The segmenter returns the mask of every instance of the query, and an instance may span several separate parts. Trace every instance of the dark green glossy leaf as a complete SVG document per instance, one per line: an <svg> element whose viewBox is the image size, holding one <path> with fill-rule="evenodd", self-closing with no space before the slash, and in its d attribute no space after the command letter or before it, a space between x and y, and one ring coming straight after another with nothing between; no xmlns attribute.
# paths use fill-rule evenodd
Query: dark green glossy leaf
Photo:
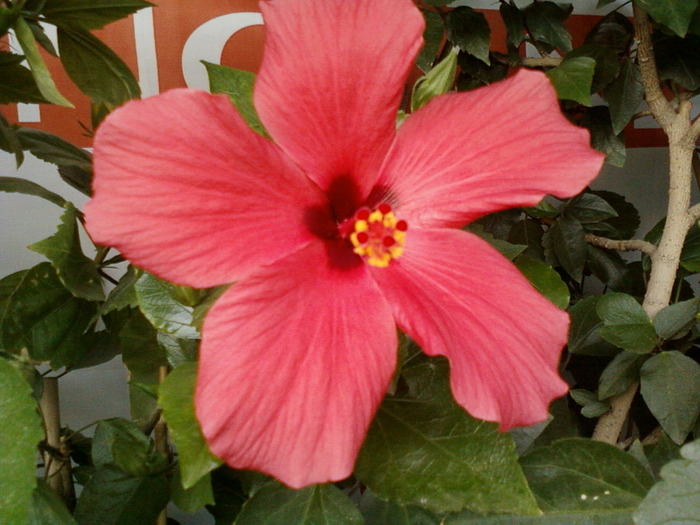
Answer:
<svg viewBox="0 0 700 525"><path fill-rule="evenodd" d="M0 433L0 522L8 524L24 524L26 519L36 481L35 473L36 467L36 447L44 435L32 389L20 372L8 361L0 357L0 425L3 429Z"/></svg>
<svg viewBox="0 0 700 525"><path fill-rule="evenodd" d="M619 134L630 121L643 101L644 93L641 81L641 74L637 65L630 61L624 61L621 66L620 73L613 83L608 86L603 93L604 98L608 104L614 134Z"/></svg>
<svg viewBox="0 0 700 525"><path fill-rule="evenodd" d="M30 151L33 155L42 160L61 166L72 166L91 173L92 171L92 155L83 149L75 146L54 134L31 128L22 127L18 129L17 134L24 149Z"/></svg>
<svg viewBox="0 0 700 525"><path fill-rule="evenodd" d="M0 343L7 351L18 353L26 349L32 358L39 361L49 361L54 369L69 365L80 360L91 346L93 334L88 329L96 308L93 303L75 297L64 287L50 263L42 263L30 270L11 275L3 279L2 293L0 293Z"/></svg>
<svg viewBox="0 0 700 525"><path fill-rule="evenodd" d="M635 513L634 517L636 525L687 525L700 523L700 439L687 444L681 449L682 459L672 461L662 468L661 473L663 480L652 488Z"/></svg>
<svg viewBox="0 0 700 525"><path fill-rule="evenodd" d="M547 200L543 199L536 207L529 208L525 208L526 213L531 216L537 218L556 218L561 212Z"/></svg>
<svg viewBox="0 0 700 525"><path fill-rule="evenodd" d="M416 59L416 64L425 74L430 70L442 43L443 38L445 31L444 23L442 17L434 11L424 9L422 12L426 25L423 35L423 38L425 43L421 51Z"/></svg>
<svg viewBox="0 0 700 525"><path fill-rule="evenodd" d="M40 185L31 181L24 179L12 177L0 177L0 191L14 193L37 196L45 199L61 207L64 207L69 203L60 196L46 189Z"/></svg>
<svg viewBox="0 0 700 525"><path fill-rule="evenodd" d="M659 76L663 79L669 79L692 91L700 89L700 35L690 34L686 38L672 37L662 35L655 39L654 46Z"/></svg>
<svg viewBox="0 0 700 525"><path fill-rule="evenodd" d="M509 3L504 2L499 5L499 10L507 31L507 43L517 48L526 39L525 32L525 25L524 18L521 12L516 6Z"/></svg>
<svg viewBox="0 0 700 525"><path fill-rule="evenodd" d="M377 498L367 489L360 498L359 507L364 519L365 525L438 525L442 523L439 517L426 509L416 506L404 506Z"/></svg>
<svg viewBox="0 0 700 525"><path fill-rule="evenodd" d="M576 219L583 224L599 222L617 216L616 210L603 198L595 194L586 192L581 194L570 201L565 208L565 213L571 217Z"/></svg>
<svg viewBox="0 0 700 525"><path fill-rule="evenodd" d="M670 437L679 445L683 442L692 428L700 412L700 365L692 359L676 351L667 351L654 356L644 363L640 371L641 383L640 392L650 410Z"/></svg>
<svg viewBox="0 0 700 525"><path fill-rule="evenodd" d="M28 23L33 34L38 44L47 52L52 56L57 57L58 55L57 51L53 43L45 32L44 28L41 24L34 20L27 19L27 24Z"/></svg>
<svg viewBox="0 0 700 525"><path fill-rule="evenodd" d="M633 510L642 500L653 483L653 478L636 459L613 445L582 438L572 438L558 441L548 447L534 450L521 458L521 463L530 486L544 512L568 510L588 512L606 509Z"/></svg>
<svg viewBox="0 0 700 525"><path fill-rule="evenodd" d="M592 83L596 64L595 60L589 57L578 57L570 58L567 56L560 65L545 72L556 89L558 98L575 101L587 106L591 106L590 96Z"/></svg>
<svg viewBox="0 0 700 525"><path fill-rule="evenodd" d="M428 5L436 7L443 6L444 6L452 2L454 0L424 0L424 3Z"/></svg>
<svg viewBox="0 0 700 525"><path fill-rule="evenodd" d="M586 36L583 44L597 44L616 51L621 54L625 53L629 48L632 42L634 33L634 28L631 22L623 15L616 10L611 12L596 23Z"/></svg>
<svg viewBox="0 0 700 525"><path fill-rule="evenodd" d="M138 306L138 300L135 289L135 284L138 276L133 266L129 266L128 270L120 279L118 283L110 293L106 300L101 306L99 310L99 315L105 315L113 311L121 310L128 307L135 308Z"/></svg>
<svg viewBox="0 0 700 525"><path fill-rule="evenodd" d="M413 92L411 99L411 111L414 111L425 105L429 100L436 96L446 93L454 84L457 65L458 48L453 48L445 58L444 58L424 76L419 78L414 85Z"/></svg>
<svg viewBox="0 0 700 525"><path fill-rule="evenodd" d="M626 159L626 151L624 142L620 136L613 131L609 109L604 106L595 106L586 111L580 122L581 125L589 129L591 133L591 143L592 147L601 152L606 154L606 161L614 166L623 167Z"/></svg>
<svg viewBox="0 0 700 525"><path fill-rule="evenodd" d="M460 70L457 83L457 91L466 91L497 82L506 78L508 72L508 68L503 61L504 57L502 56L492 62L492 65L487 65L479 59L461 50L458 57L458 63ZM491 58L495 57L495 53L490 53Z"/></svg>
<svg viewBox="0 0 700 525"><path fill-rule="evenodd" d="M601 297L597 304L597 313L605 325L600 331L600 335L609 342L625 350L639 354L646 354L652 351L657 345L657 337L652 322L640 304L631 296L621 293L611 293Z"/></svg>
<svg viewBox="0 0 700 525"><path fill-rule="evenodd" d="M598 231L608 237L615 239L628 239L633 237L639 226L640 222L640 218L639 214L634 206L626 200L623 196L613 192L607 191L594 190L592 193L605 199L613 208L617 212L617 216L606 220L601 223L587 225L588 231Z"/></svg>
<svg viewBox="0 0 700 525"><path fill-rule="evenodd" d="M547 44L553 48L558 48L567 53L571 51L571 36L564 24L572 10L572 6L568 4L559 4L549 1L537 1L527 6L523 11L525 15L526 26L532 38L537 41Z"/></svg>
<svg viewBox="0 0 700 525"><path fill-rule="evenodd" d="M72 204L66 203L66 210L61 217L61 221L55 234L48 238L28 246L29 249L43 255L50 260L63 284L74 296L92 301L101 301L105 298L102 286L102 280L98 272L98 268L94 261L83 254L78 231L78 213Z"/></svg>
<svg viewBox="0 0 700 525"><path fill-rule="evenodd" d="M118 107L130 99L139 98L141 94L140 88L132 73L124 63L112 50L86 30L75 27L58 27L58 39L61 61L67 73L71 79L93 102L104 104L108 107L113 108Z"/></svg>
<svg viewBox="0 0 700 525"><path fill-rule="evenodd" d="M51 0L42 8L42 14L50 23L59 25L76 26L88 30L101 28L105 25L117 20L124 18L140 9L154 5L141 0Z"/></svg>
<svg viewBox="0 0 700 525"><path fill-rule="evenodd" d="M173 440L177 447L180 459L180 468L182 484L185 489L193 487L201 478L220 465L222 461L211 453L205 441L198 421L195 415L193 399L196 379L197 364L193 362L185 363L173 370L162 384L159 390L159 404L163 410L164 416L172 432Z"/></svg>
<svg viewBox="0 0 700 525"><path fill-rule="evenodd" d="M73 106L58 90L39 52L37 44L31 29L25 20L20 16L15 22L14 26L15 34L23 51L29 65L37 87L42 95L47 101L60 106L73 108Z"/></svg>
<svg viewBox="0 0 700 525"><path fill-rule="evenodd" d="M199 334L193 325L192 308L177 300L177 287L150 274L145 273L138 278L134 286L140 308L148 320L157 328L178 338L193 339L199 338Z"/></svg>
<svg viewBox="0 0 700 525"><path fill-rule="evenodd" d="M653 444L645 445L644 451L654 476L657 481L661 479L661 471L664 465L673 460L681 458L680 450L680 446L673 442L666 432L662 431L657 442Z"/></svg>
<svg viewBox="0 0 700 525"><path fill-rule="evenodd" d="M490 64L489 56L490 36L490 28L486 19L483 14L465 6L460 6L452 10L447 14L445 22L448 39L455 44L463 51L477 58L486 64Z"/></svg>
<svg viewBox="0 0 700 525"><path fill-rule="evenodd" d="M93 464L96 468L109 467L114 467L134 477L141 477L163 472L167 466L167 458L156 451L153 443L133 422L120 418L113 418L100 421L96 428L91 452Z"/></svg>
<svg viewBox="0 0 700 525"><path fill-rule="evenodd" d="M48 101L42 95L38 88L31 71L20 63L25 59L22 55L17 55L0 51L0 78L2 78L2 82L0 82L0 104L8 104L17 102L28 103L44 103Z"/></svg>
<svg viewBox="0 0 700 525"><path fill-rule="evenodd" d="M633 509L612 509L608 510L572 511L553 512L548 513L543 516L500 516L480 517L459 514L450 516L444 521L444 525L632 525L632 515Z"/></svg>
<svg viewBox="0 0 700 525"><path fill-rule="evenodd" d="M609 47L597 44L589 43L573 50L566 56L565 61L580 57L588 57L595 60L595 71L590 88L592 93L598 92L610 84L618 75L620 71L620 63L617 52L613 49Z"/></svg>
<svg viewBox="0 0 700 525"><path fill-rule="evenodd" d="M207 506L207 510L216 520L215 525L231 525L240 511L244 503L248 500L249 494L253 492L265 482L261 481L258 486L252 488L245 482L246 475L255 474L249 471L239 471L232 469L227 466L223 466L210 473L215 504ZM263 474L259 474L261 479Z"/></svg>
<svg viewBox="0 0 700 525"><path fill-rule="evenodd" d="M418 356L404 366L403 377L408 387L395 396L385 398L371 426L356 464L355 476L373 491L376 496L403 505L418 505L437 512L455 511L467 508L480 512L517 512L525 514L538 513L537 508L517 463L513 442L509 435L497 432L497 425L473 419L453 400L449 387L447 362L442 359L430 359Z"/></svg>
<svg viewBox="0 0 700 525"><path fill-rule="evenodd" d="M473 223L468 226L468 231L478 236L489 243L505 257L510 260L514 259L524 251L527 247L526 245L514 244L503 240L496 237L491 233L485 230L482 224Z"/></svg>
<svg viewBox="0 0 700 525"><path fill-rule="evenodd" d="M700 272L700 228L697 223L691 227L686 236L681 254L680 266L685 269L693 273ZM645 236L645 240L654 244L658 245L662 235L665 224L665 219L663 219L653 227Z"/></svg>
<svg viewBox="0 0 700 525"><path fill-rule="evenodd" d="M602 400L624 392L631 385L639 381L640 371L641 367L649 356L636 354L631 352L623 351L615 356L602 372L599 381L598 398Z"/></svg>
<svg viewBox="0 0 700 525"><path fill-rule="evenodd" d="M62 180L88 197L92 197L92 171L86 171L74 166L58 166L58 172Z"/></svg>
<svg viewBox="0 0 700 525"><path fill-rule="evenodd" d="M75 511L75 518L79 525L130 525L155 523L156 519L169 500L168 480L164 474L146 477L133 477L111 467L97 468L80 495Z"/></svg>
<svg viewBox="0 0 700 525"><path fill-rule="evenodd" d="M12 154L15 156L16 169L20 167L24 160L24 155L22 146L17 135L16 129L6 120L4 116L0 112L0 149Z"/></svg>
<svg viewBox="0 0 700 525"><path fill-rule="evenodd" d="M237 69L210 63L203 61L208 73L211 93L222 93L227 95L240 114L252 129L263 136L268 136L259 118L253 103L253 87L255 80L255 74L247 71Z"/></svg>
<svg viewBox="0 0 700 525"><path fill-rule="evenodd" d="M57 493L52 490L43 480L39 480L37 486L34 490L30 509L26 525L76 525L76 522L67 508Z"/></svg>
<svg viewBox="0 0 700 525"><path fill-rule="evenodd" d="M332 484L315 485L299 490L292 490L275 481L269 481L254 493L250 500L246 502L236 520L234 525L258 525L263 523L267 525L313 525L317 524L332 525L363 525L363 519L360 512L350 499Z"/></svg>
<svg viewBox="0 0 700 525"><path fill-rule="evenodd" d="M593 392L583 389L570 389L570 394L576 403L582 407L581 411L581 415L588 418L597 418L610 410L610 404L599 400L597 395Z"/></svg>
<svg viewBox="0 0 700 525"><path fill-rule="evenodd" d="M519 255L514 261L514 263L536 289L543 295L559 308L565 309L569 306L570 294L568 288L556 271L544 262L532 258L526 255Z"/></svg>
<svg viewBox="0 0 700 525"><path fill-rule="evenodd" d="M692 327L695 323L700 301L696 298L679 302L668 306L663 309L655 316L653 321L657 334L664 339L670 339L684 336Z"/></svg>
<svg viewBox="0 0 700 525"><path fill-rule="evenodd" d="M545 248L546 252L551 252L562 267L576 282L580 282L582 278L586 260L587 244L584 230L580 222L575 219L569 217L561 216L555 222L545 235L544 240Z"/></svg>
<svg viewBox="0 0 700 525"><path fill-rule="evenodd" d="M507 241L512 244L528 246L523 253L533 258L540 260L544 260L544 251L542 245L542 240L544 232L539 222L528 218L526 218L514 224L508 235Z"/></svg>
<svg viewBox="0 0 700 525"><path fill-rule="evenodd" d="M180 470L176 469L171 482L171 497L174 504L179 508L187 513L192 514L207 505L211 505L215 503L212 486L211 476L208 474L201 478L193 487L186 489L182 486Z"/></svg>
<svg viewBox="0 0 700 525"><path fill-rule="evenodd" d="M589 245L587 251L587 265L592 274L610 289L614 291L625 291L629 283L629 275L630 271L622 257L616 251L608 250Z"/></svg>
<svg viewBox="0 0 700 525"><path fill-rule="evenodd" d="M157 335L158 343L165 354L169 364L172 368L176 368L185 363L197 360L199 345L199 340L187 339L180 339L163 332L159 331Z"/></svg>
<svg viewBox="0 0 700 525"><path fill-rule="evenodd" d="M591 296L577 302L569 311L571 324L569 334L568 349L570 353L584 355L599 355L603 356L616 354L620 350L606 341L600 336L599 331L604 324L598 315L596 308L599 297L595 296Z"/></svg>
<svg viewBox="0 0 700 525"><path fill-rule="evenodd" d="M634 0L637 5L646 10L655 21L665 25L681 37L685 36L692 18L693 13L698 5L698 0Z"/></svg>

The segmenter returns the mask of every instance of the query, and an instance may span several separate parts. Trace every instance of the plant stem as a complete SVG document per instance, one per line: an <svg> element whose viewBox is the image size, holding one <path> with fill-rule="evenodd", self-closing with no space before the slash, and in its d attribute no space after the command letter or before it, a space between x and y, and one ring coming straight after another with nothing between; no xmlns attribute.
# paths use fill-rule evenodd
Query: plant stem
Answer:
<svg viewBox="0 0 700 525"><path fill-rule="evenodd" d="M646 241L638 239L622 240L615 240L602 237L592 234L586 234L585 239L591 244L607 249L621 251L630 251L635 250L640 251L648 255L652 255L656 251L656 246Z"/></svg>
<svg viewBox="0 0 700 525"><path fill-rule="evenodd" d="M72 471L70 461L70 453L68 447L61 439L61 429L59 403L58 382L57 378L45 377L42 379L43 387L42 394L39 404L43 419L45 430L47 449L44 453L44 460L46 468L45 477L48 484L63 500L69 509L73 508L75 504L75 493L72 478Z"/></svg>
<svg viewBox="0 0 700 525"><path fill-rule="evenodd" d="M154 439L156 450L165 455L171 460L170 453L170 448L168 442L168 431L166 423L161 414L154 428ZM156 525L167 525L167 513L166 509L163 509L157 518ZM168 366L160 366L158 371L159 375L159 384L162 384L168 373Z"/></svg>
<svg viewBox="0 0 700 525"><path fill-rule="evenodd" d="M680 100L677 111L661 92L651 40L651 28L646 12L635 4L634 9L635 34L638 44L637 56L641 71L646 100L653 115L669 138L669 155L670 159L668 205L666 221L659 245L650 257L652 266L647 289L642 306L652 320L659 311L670 303L684 241L688 231L699 216L697 207L690 208L690 200L693 171L692 165L696 140L700 134L700 125L697 120L693 123L690 118L691 103L687 100ZM639 384L634 382L626 391L611 399L611 410L600 418L593 434L593 439L613 443L617 442Z"/></svg>

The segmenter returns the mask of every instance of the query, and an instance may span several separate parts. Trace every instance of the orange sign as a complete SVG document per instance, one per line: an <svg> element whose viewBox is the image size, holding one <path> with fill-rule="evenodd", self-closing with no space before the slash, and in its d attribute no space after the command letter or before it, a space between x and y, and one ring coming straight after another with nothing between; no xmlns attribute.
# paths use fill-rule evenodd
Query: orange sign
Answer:
<svg viewBox="0 0 700 525"><path fill-rule="evenodd" d="M172 88L185 86L206 89L208 85L205 68L199 60L204 60L256 72L260 66L264 41L264 32L257 0L208 0L204 2L183 2L179 0L160 0L156 8L142 10L128 18L109 25L95 34L117 53L135 73L141 85L144 97ZM81 124L90 127L90 102L66 76L56 58L46 55L45 59L61 92L75 105L75 110L51 105L24 105L10 106L9 119L25 126L47 130L83 147L92 145ZM625 132L629 146L665 146L665 135L657 129L636 129L631 124ZM576 46L581 44L584 36L600 17L584 15L572 15L568 24ZM505 52L505 30L497 11L484 10L492 30L492 48Z"/></svg>

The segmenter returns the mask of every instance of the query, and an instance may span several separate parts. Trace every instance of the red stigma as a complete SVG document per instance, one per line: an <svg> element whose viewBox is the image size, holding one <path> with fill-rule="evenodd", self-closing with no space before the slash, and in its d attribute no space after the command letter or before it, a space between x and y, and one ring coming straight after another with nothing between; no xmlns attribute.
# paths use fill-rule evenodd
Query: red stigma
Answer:
<svg viewBox="0 0 700 525"><path fill-rule="evenodd" d="M403 232L407 231L408 227L408 225L406 221L404 220L399 220L396 224L395 229Z"/></svg>
<svg viewBox="0 0 700 525"><path fill-rule="evenodd" d="M392 246L397 243L396 242L396 241L393 237L389 236L385 236L382 240L382 244L387 248Z"/></svg>
<svg viewBox="0 0 700 525"><path fill-rule="evenodd" d="M362 208L356 212L356 219L358 220L362 220L366 221L369 217L370 213L370 210L366 208Z"/></svg>
<svg viewBox="0 0 700 525"><path fill-rule="evenodd" d="M385 203L381 203L377 208L381 213L385 215L392 211L392 207Z"/></svg>
<svg viewBox="0 0 700 525"><path fill-rule="evenodd" d="M370 236L366 233L368 232L360 231L362 232L358 232L356 236L357 240L360 244L364 244L368 242Z"/></svg>

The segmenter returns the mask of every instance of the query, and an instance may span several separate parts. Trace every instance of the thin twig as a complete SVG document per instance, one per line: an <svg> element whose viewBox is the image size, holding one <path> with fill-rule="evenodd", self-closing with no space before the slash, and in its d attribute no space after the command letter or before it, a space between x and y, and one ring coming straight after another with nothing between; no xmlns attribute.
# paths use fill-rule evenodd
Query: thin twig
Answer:
<svg viewBox="0 0 700 525"><path fill-rule="evenodd" d="M523 57L521 60L521 65L525 67L529 67L533 68L538 67L554 67L560 65L563 59L556 57Z"/></svg>
<svg viewBox="0 0 700 525"><path fill-rule="evenodd" d="M640 251L648 255L652 255L656 251L656 246L649 242L640 239L620 240L615 240L602 237L592 234L586 234L585 237L586 241L593 245L611 250L624 251Z"/></svg>

